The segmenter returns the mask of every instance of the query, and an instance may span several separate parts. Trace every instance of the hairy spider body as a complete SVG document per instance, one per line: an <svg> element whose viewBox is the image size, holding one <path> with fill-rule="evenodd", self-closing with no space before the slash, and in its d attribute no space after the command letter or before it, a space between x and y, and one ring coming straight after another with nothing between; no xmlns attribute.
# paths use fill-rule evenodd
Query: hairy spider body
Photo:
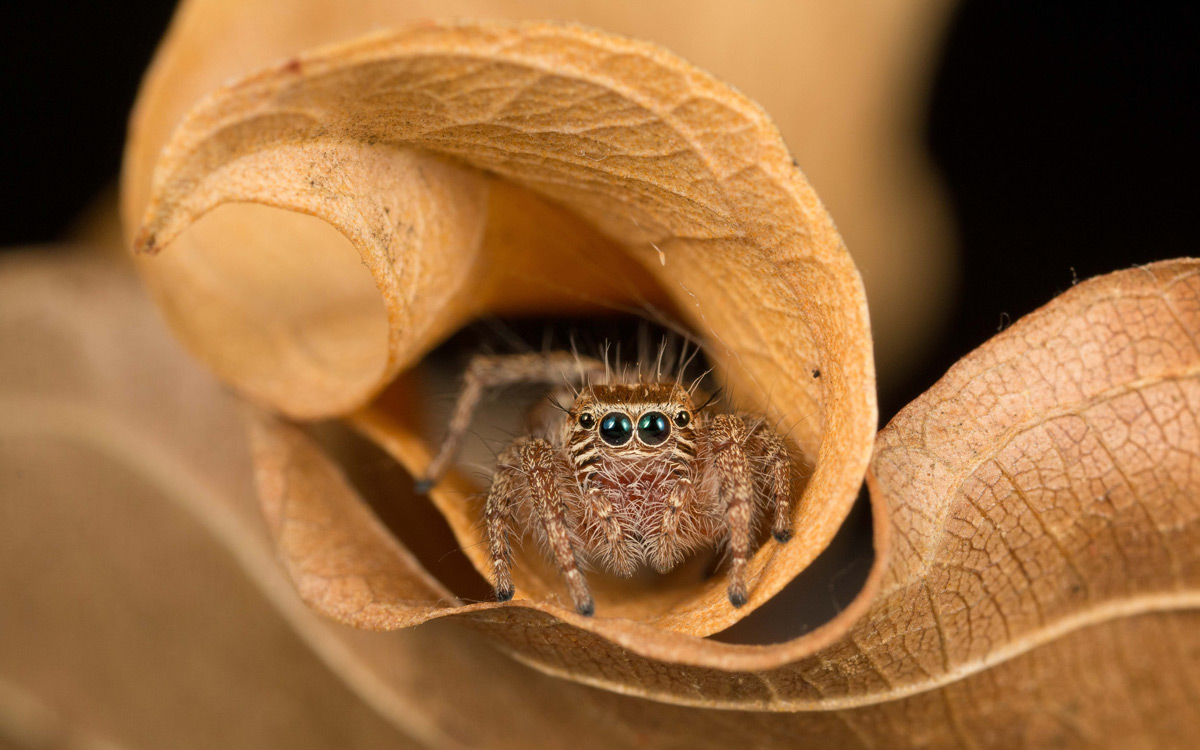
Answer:
<svg viewBox="0 0 1200 750"><path fill-rule="evenodd" d="M789 540L792 463L784 440L759 421L732 414L709 414L694 403L691 390L673 380L631 378L633 382L612 382L612 373L600 362L559 352L477 358L470 364L446 441L421 484L426 490L436 482L452 460L484 388L519 381L577 379L583 383L567 407L541 415L530 435L517 438L500 454L484 508L494 589L501 602L513 597L511 535L516 526L529 529L544 543L562 575L574 605L581 614L591 615L595 608L582 567L585 562L597 563L619 575L630 575L642 564L666 573L694 550L727 542L729 552L728 597L735 607L747 601L746 565L752 542L754 521L760 505L774 505L773 535L780 544Z"/></svg>

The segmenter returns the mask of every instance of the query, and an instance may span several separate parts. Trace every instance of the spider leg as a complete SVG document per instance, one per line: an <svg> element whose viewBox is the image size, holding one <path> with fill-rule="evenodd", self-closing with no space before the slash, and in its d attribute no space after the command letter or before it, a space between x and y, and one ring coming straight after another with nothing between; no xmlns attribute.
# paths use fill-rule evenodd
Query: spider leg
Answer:
<svg viewBox="0 0 1200 750"><path fill-rule="evenodd" d="M474 412L480 401L485 389L523 382L538 382L559 383L566 379L580 380L591 374L602 371L604 365L598 361L568 352L555 351L538 353L507 355L476 355L466 369L463 385L450 420L447 434L438 452L427 469L424 478L417 482L417 492L427 493L443 476L460 449Z"/></svg>
<svg viewBox="0 0 1200 750"><path fill-rule="evenodd" d="M791 458L782 437L762 425L755 435L757 446L761 451L769 473L774 506L774 516L772 531L774 539L781 544L788 542L792 538L791 517Z"/></svg>
<svg viewBox="0 0 1200 750"><path fill-rule="evenodd" d="M493 585L496 599L501 602L510 600L514 594L514 587L511 575L511 561L512 553L509 537L511 526L514 520L513 501L522 484L523 473L519 465L519 455L520 441L516 441L498 456L497 466L485 505L485 518L488 537L489 553L493 575Z"/></svg>
<svg viewBox="0 0 1200 750"><path fill-rule="evenodd" d="M568 510L561 491L559 475L556 465L554 448L545 440L537 438L520 438L512 444L519 454L521 470L525 476L536 511L544 529L556 564L566 583L568 591L577 612L586 616L594 614L594 603L571 542L567 518Z"/></svg>
<svg viewBox="0 0 1200 750"><path fill-rule="evenodd" d="M690 479L681 476L675 483L668 498L661 522L658 535L654 537L650 558L651 563L658 572L666 572L674 568L684 556L680 532L680 512L694 499L694 488Z"/></svg>
<svg viewBox="0 0 1200 750"><path fill-rule="evenodd" d="M730 567L728 575L728 596L732 606L739 607L744 605L748 597L746 578L747 561L749 556L754 505L753 500L754 485L752 472L744 447L748 434L748 428L742 419L733 415L724 414L715 416L707 436L711 445L712 457L707 470L715 472L718 497L724 509L729 533Z"/></svg>

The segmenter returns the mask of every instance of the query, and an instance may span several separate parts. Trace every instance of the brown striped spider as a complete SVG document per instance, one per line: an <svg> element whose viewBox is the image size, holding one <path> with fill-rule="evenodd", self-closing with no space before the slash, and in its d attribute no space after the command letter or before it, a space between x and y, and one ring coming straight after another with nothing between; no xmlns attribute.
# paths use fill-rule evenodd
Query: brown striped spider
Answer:
<svg viewBox="0 0 1200 750"><path fill-rule="evenodd" d="M496 599L506 601L513 597L510 536L515 523L533 532L550 551L578 613L591 616L595 605L580 564L595 560L615 574L627 576L646 563L662 573L673 569L686 555L702 547L729 544L728 597L733 606L742 607L748 596L746 573L757 506L773 504L773 537L782 544L791 538L790 513L793 467L785 441L761 421L732 414L709 414L693 402L695 385L688 389L678 379L661 378L661 351L654 377L631 374L615 375L603 362L563 352L475 357L468 367L444 443L417 488L424 493L440 479L456 455L485 388L521 382L581 383L568 408L553 402L562 414L547 409L531 435L519 437L500 453L484 510Z"/></svg>

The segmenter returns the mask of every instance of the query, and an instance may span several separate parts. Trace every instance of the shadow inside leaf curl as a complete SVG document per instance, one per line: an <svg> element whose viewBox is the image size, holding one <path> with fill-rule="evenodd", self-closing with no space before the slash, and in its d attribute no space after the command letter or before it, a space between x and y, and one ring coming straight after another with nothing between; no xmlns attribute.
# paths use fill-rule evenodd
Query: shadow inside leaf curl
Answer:
<svg viewBox="0 0 1200 750"><path fill-rule="evenodd" d="M307 431L339 467L350 483L392 535L414 554L425 569L465 602L488 601L492 598L491 585L478 573L464 554L444 518L427 498L413 492L414 478L388 454L345 424L331 421L311 426Z"/></svg>

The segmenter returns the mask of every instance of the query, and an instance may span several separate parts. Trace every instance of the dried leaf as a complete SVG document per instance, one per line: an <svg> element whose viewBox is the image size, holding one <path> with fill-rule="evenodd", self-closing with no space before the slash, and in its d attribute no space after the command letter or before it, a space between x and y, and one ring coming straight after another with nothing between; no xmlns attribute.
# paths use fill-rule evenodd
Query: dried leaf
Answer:
<svg viewBox="0 0 1200 750"><path fill-rule="evenodd" d="M873 413L869 358L853 347L867 331L856 280L831 226L760 111L711 79L654 48L567 26L433 25L303 56L211 96L176 131L160 166L140 239L149 248L174 245L142 268L179 330L229 380L262 404L302 418L357 410L355 424L410 468L423 467L429 449L404 405L405 383L381 388L440 337L480 311L667 304L706 338L724 376L765 409L808 408L823 415L798 441L817 465L800 511L813 534L786 558L768 544L755 560L765 578L752 603L760 603L825 546L863 468L854 449ZM833 745L1028 746L1167 745L1200 732L1195 697L1197 536L1197 344L1200 290L1196 262L1176 260L1083 283L970 354L878 436L870 478L878 559L863 594L833 622L791 643L752 648L698 638L732 622L716 584L609 590L600 598L601 618L581 618L553 603L555 590L526 559L525 602L462 605L387 533L318 442L265 410L250 417L257 478L272 533L299 591L316 610L361 627L398 628L432 619L463 621L537 669L611 691L562 686L605 715L604 732L644 741L646 726L668 727L671 740L702 746L809 741ZM435 498L470 556L476 535L470 508L446 494ZM134 149L126 210L144 207L147 151ZM539 683L513 664L491 662L489 678L522 690ZM738 310L738 301L764 286L777 307L761 317ZM229 202L252 201L317 215L329 226ZM567 241L522 218L528 211L567 227ZM380 658L371 668L401 680L395 662ZM624 280L595 294L591 285L605 277ZM819 360L822 383L803 376ZM426 154L452 155L459 167Z"/></svg>
<svg viewBox="0 0 1200 750"><path fill-rule="evenodd" d="M619 294L645 305L646 278L709 345L710 356L745 404L796 424L791 434L813 467L793 521L797 537L786 547L768 542L752 560L750 606L730 608L720 580L694 581L637 596L629 585L597 590L599 608L701 635L722 629L774 594L825 547L850 507L861 479L876 418L867 317L860 280L829 218L760 109L729 88L653 46L562 24L426 24L314 53L216 92L188 116L163 153L137 246L147 252L191 240L141 264L165 310L187 342L224 378L257 401L299 417L338 415L365 402L445 334L476 314L522 306L546 310L557 297L594 309ZM353 243L379 293L328 232L313 239L273 237L248 255L244 212L204 225L230 204L253 202L318 216ZM424 468L408 404L391 414L376 406L360 419L415 473ZM443 490L438 498L461 544L484 571L477 520ZM407 149L440 154L505 179L509 186ZM553 590L529 574L519 585L540 600ZM552 198L588 224L543 204L533 193ZM259 231L275 234L281 224L267 221ZM517 569L537 570L528 558Z"/></svg>

